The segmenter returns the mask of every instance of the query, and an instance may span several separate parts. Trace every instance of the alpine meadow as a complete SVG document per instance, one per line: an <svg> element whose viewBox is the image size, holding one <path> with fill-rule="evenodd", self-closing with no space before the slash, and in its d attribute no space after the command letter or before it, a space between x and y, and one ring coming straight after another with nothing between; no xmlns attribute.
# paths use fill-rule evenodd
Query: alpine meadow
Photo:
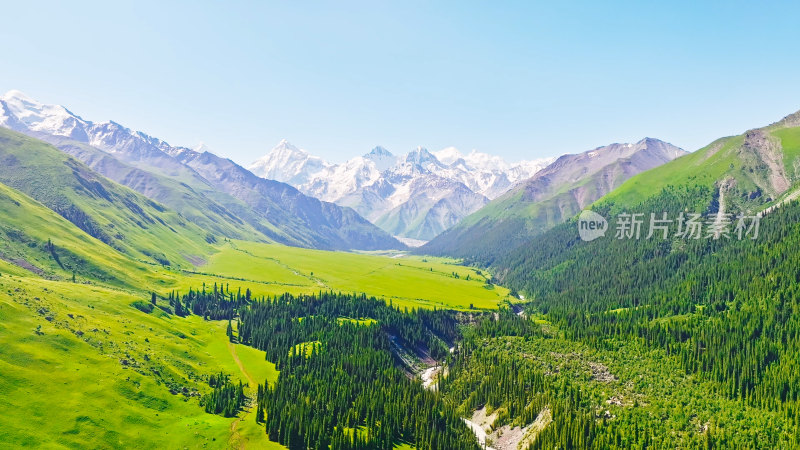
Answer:
<svg viewBox="0 0 800 450"><path fill-rule="evenodd" d="M6 5L0 36L6 43L0 89L0 449L267 449L312 450L800 449L800 86L793 51L798 5L610 2L471 4L456 2L221 3L125 2L103 5L46 1Z"/></svg>

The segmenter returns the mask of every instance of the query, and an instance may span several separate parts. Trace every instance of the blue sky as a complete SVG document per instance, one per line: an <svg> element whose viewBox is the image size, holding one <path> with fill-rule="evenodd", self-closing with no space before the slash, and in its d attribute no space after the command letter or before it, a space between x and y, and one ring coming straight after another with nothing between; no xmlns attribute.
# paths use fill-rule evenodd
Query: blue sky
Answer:
<svg viewBox="0 0 800 450"><path fill-rule="evenodd" d="M581 151L614 142L634 141L646 136L661 138L692 151L718 138L772 122L800 108L800 59L797 55L799 5L790 3L706 2L383 2L305 2L136 2L10 2L4 5L0 26L3 57L0 61L0 90L18 89L43 102L63 104L90 121L111 119L179 145L191 146L203 140L218 153L246 163L265 153L282 138L331 160L341 161L381 144L398 154L420 145L434 150L453 145L466 152L474 148L517 160Z"/></svg>

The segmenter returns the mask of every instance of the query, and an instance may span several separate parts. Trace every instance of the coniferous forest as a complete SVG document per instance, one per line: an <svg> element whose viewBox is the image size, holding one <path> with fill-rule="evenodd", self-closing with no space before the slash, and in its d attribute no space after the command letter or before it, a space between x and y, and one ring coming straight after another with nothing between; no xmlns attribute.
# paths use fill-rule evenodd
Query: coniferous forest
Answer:
<svg viewBox="0 0 800 450"><path fill-rule="evenodd" d="M256 398L244 400L242 390L221 374L209 380L213 390L202 399L207 412L230 416L249 402L269 438L290 448L391 448L401 442L423 449L475 448L476 438L460 419L482 409L492 416L490 431L519 427L528 434L522 445L531 448L758 448L767 445L788 448L800 443L798 307L800 206L792 203L763 217L759 240L599 240L590 244L578 240L574 224L561 225L535 243L538 252L519 250L507 258L509 270L501 271L503 282L534 299L523 305L510 305L495 312L402 309L364 295L323 292L313 295L256 298L223 285L168 296L175 313L236 322L236 341L263 350L280 371L277 383L258 385ZM669 189L640 207L679 210L687 204L703 204L710 192L700 189ZM432 389L422 388L407 355L424 355L448 368Z"/></svg>
<svg viewBox="0 0 800 450"><path fill-rule="evenodd" d="M214 414L220 414L226 417L232 417L244 406L246 398L243 389L242 383L235 384L229 381L229 377L223 373L209 377L209 386L213 388L212 392L206 395L201 399L201 403L204 407L206 412Z"/></svg>
<svg viewBox="0 0 800 450"><path fill-rule="evenodd" d="M565 416L572 419L542 432L533 447L571 446L603 448L609 446L634 448L688 446L727 448L796 447L800 441L800 405L798 401L800 347L798 314L800 294L800 255L797 251L800 238L800 205L793 203L774 210L761 218L758 239L601 239L589 243L580 241L574 221L558 227L492 265L502 274L502 282L534 299L525 310L530 317L539 317L553 340L563 348L581 348L587 353L615 355L615 360L632 351L639 357L628 360L628 366L648 365L648 354L661 366L673 366L684 375L679 378L703 386L698 390L689 383L674 388L681 400L670 405L661 418L636 414L637 405L627 408L627 414L612 418L591 408L605 408L608 402L579 400L592 389L570 393L570 379L558 386L562 393L544 401L533 396L513 397L513 383L495 393L503 398L479 395L472 406L486 402L507 408L507 415L526 423L525 401L550 404L554 425ZM701 212L715 201L707 188L668 188L633 211ZM498 355L499 343L469 340L450 373L484 363L487 367L525 364L525 358L509 357L508 352ZM682 436L673 419L687 413L698 428ZM534 382L546 377L547 365L528 364L530 372L520 378ZM609 202L598 209L608 217L621 210ZM574 426L585 430L569 436L568 428ZM500 386L508 374L496 374ZM695 410L679 411L693 402ZM700 397L702 405L686 398ZM706 412L703 422L695 419Z"/></svg>
<svg viewBox="0 0 800 450"><path fill-rule="evenodd" d="M454 313L449 311L402 310L365 296L322 292L317 295L296 297L289 295L250 301L245 308L239 308L238 340L266 352L267 359L276 363L281 375L274 386L258 385L255 420L263 422L269 438L292 448L338 449L391 448L398 442L407 442L421 449L476 448L474 437L452 408L445 404L437 393L425 390L405 373L393 346L420 350L440 358L448 353L446 342L455 342L459 333ZM207 412L232 411L240 405L237 388L221 377L211 379L218 385L206 400ZM197 300L207 297L201 292L192 294ZM207 304L215 309L216 300L208 300ZM189 294L180 301L186 304Z"/></svg>

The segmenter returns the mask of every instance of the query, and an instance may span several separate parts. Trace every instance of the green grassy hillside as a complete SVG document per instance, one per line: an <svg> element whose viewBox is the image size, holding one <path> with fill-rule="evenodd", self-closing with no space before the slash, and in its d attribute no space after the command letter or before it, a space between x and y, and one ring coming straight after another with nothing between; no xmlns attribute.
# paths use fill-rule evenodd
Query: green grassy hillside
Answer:
<svg viewBox="0 0 800 450"><path fill-rule="evenodd" d="M6 407L0 441L13 446L54 447L127 447L160 448L199 447L236 438L266 445L263 432L250 421L243 422L237 435L230 433L231 419L208 415L198 405L193 392L203 393L207 388L202 381L208 374L223 371L247 382L228 346L223 322L205 322L196 317L179 320L160 311L145 315L131 304L146 300L145 287L159 282L176 283L176 275L156 265L144 264L115 250L26 195L0 184L0 337L0 372L4 380L0 394ZM256 380L275 379L277 375L262 353L248 347L235 348L244 367Z"/></svg>
<svg viewBox="0 0 800 450"><path fill-rule="evenodd" d="M207 241L214 239L207 232L161 205L127 188L102 177L78 161L45 143L6 129L0 129L0 182L27 194L68 220L84 231L111 247L134 258L149 262L189 266L194 262L202 261L213 250Z"/></svg>
<svg viewBox="0 0 800 450"><path fill-rule="evenodd" d="M117 288L109 286L43 279L8 262L0 261L0 373L5 381L0 390L0 397L13 413L4 415L0 441L17 445L56 447L220 448L228 447L281 448L267 440L262 426L258 426L249 410L229 419L205 413L198 403L199 396L209 391L205 378L221 371L254 387L258 383L275 380L278 374L260 350L227 342L225 321L205 321L195 315L183 318L168 314L156 307L148 314L135 307L149 301L148 292L133 287ZM287 277L294 272L319 279L331 290L361 289L378 294L400 289L413 295L419 288L419 298L391 297L395 304L422 307L442 305L465 308L469 299L481 306L495 306L507 291L501 288L485 289L483 279L471 270L440 261L405 258L400 266L387 256L346 254L342 265L333 264L339 254L271 245L251 244L252 258L243 257L240 267L246 267L262 281L240 281L225 277L225 272L236 273L237 263L231 258L242 252L231 245L223 246L207 266L221 275L183 274L142 264L145 275L123 279L146 286L162 282L176 289L227 282L234 286L251 286L256 294L285 292L289 282L309 280L301 275L296 280ZM44 218L60 222L78 237L82 232L58 216ZM321 287L310 282L298 287L301 292L317 292ZM270 266L264 253L279 261ZM452 271L459 273L463 278L453 278ZM87 236L97 247L103 244Z"/></svg>
<svg viewBox="0 0 800 450"><path fill-rule="evenodd" d="M181 268L142 261L125 248L117 250L24 193L0 183L0 378L0 401L7 406L0 429L0 442L13 446L103 448L117 447L158 448L282 448L269 440L248 409L231 419L205 413L198 398L209 391L207 376L222 372L248 384L247 392L253 397L256 384L277 379L276 367L265 360L264 352L227 341L225 321L205 321L196 315L183 318L164 312L168 302L160 298L157 307L149 308L150 290L165 295L220 283L251 290L255 296L328 290L365 292L408 307L492 308L507 298L507 289L485 283L488 275L440 258L425 259L394 252L388 255L327 252L242 241L209 243L193 227L185 237L192 241L185 245L207 252L207 259ZM87 178L106 191L110 200L70 183L78 177L58 171L57 191L47 190L44 181L33 176L35 169L26 169L25 181L35 186L30 192L48 200L47 192L64 201L73 201L102 219L127 220L127 211L117 211L117 200L143 201L135 193L102 179ZM181 217L154 204L144 203L143 211L164 219L165 224L140 228L127 222L114 228L128 230L137 239L123 240L127 245L142 242L180 255L183 244L158 239L158 231L170 227L166 219ZM18 153L5 150L4 157L25 161L25 153L42 151L16 136L7 137L4 148L18 148ZM54 170L60 164L71 164L79 174L84 167L44 150L43 161L53 158L50 165L31 160L26 167Z"/></svg>
<svg viewBox="0 0 800 450"><path fill-rule="evenodd" d="M134 285L145 279L151 267L123 255L94 238L51 210L27 196L4 185L0 184L0 252L0 258L7 264L3 272L28 276L37 275L47 278L65 280L71 278L74 272L77 281L93 280L118 285Z"/></svg>
<svg viewBox="0 0 800 450"><path fill-rule="evenodd" d="M758 211L790 195L796 183L800 178L800 113L796 113L770 126L752 130L737 136L722 138L697 151L633 177L618 188L599 200L598 204L613 203L620 207L634 206L659 193L668 186L707 187L716 192L717 198L721 189L729 210L747 210Z"/></svg>
<svg viewBox="0 0 800 450"><path fill-rule="evenodd" d="M180 176L171 177L128 164L103 151L83 143L58 136L44 136L43 139L51 143L64 152L83 162L95 171L112 180L124 185L157 202L179 213L189 221L218 236L249 240L261 241L266 240L265 234L257 230L264 230L268 234L273 234L279 231L266 220L257 216L247 205L231 196L215 190L199 176L191 177L184 173Z"/></svg>
<svg viewBox="0 0 800 450"><path fill-rule="evenodd" d="M257 295L277 295L283 293L310 293L326 290L367 293L409 307L491 308L507 298L508 289L487 283L488 273L461 266L442 258L426 258L394 252L389 255L346 253L304 249L273 244L234 241L203 245L210 254L207 261L199 261L197 268L179 269L143 263L116 251L26 195L0 184L0 211L4 218L0 225L0 234L5 238L0 244L0 258L8 263L9 272L20 275L35 275L53 279L71 280L74 272L77 283L92 282L146 291L153 290L165 294L173 290L184 292L203 284L226 283L248 288Z"/></svg>
<svg viewBox="0 0 800 450"><path fill-rule="evenodd" d="M0 372L4 380L0 392L5 409L0 430L0 442L13 446L87 448L225 448L230 440L247 440L255 447L262 448L268 444L264 434L252 420L242 420L235 433L231 431L235 420L205 413L197 404L197 396L210 390L204 380L208 375L222 371L243 382L273 380L278 376L261 352L244 346L228 347L224 322L207 322L197 317L179 318L160 313L145 314L129 305L143 297L118 290L4 274L0 279Z"/></svg>

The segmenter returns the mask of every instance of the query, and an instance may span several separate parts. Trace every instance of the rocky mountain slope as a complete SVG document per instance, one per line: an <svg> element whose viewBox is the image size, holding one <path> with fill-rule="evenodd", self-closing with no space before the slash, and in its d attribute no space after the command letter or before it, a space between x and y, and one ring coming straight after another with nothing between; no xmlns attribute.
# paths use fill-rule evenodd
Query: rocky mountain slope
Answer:
<svg viewBox="0 0 800 450"><path fill-rule="evenodd" d="M528 180L490 203L422 247L420 251L427 253L473 259L487 262L527 241L532 237L577 214L584 208L613 190L634 175L663 164L686 154L682 149L656 139L646 138L634 144L613 144L578 154L562 156Z"/></svg>
<svg viewBox="0 0 800 450"><path fill-rule="evenodd" d="M62 106L42 104L17 91L11 91L0 97L0 125L49 142L84 162L105 176L159 201L225 237L276 241L284 244L337 250L401 248L402 244L349 209L308 197L289 185L260 179L229 160L218 157L207 151L199 152L183 147L174 147L159 139L130 129L112 121L96 123L83 119Z"/></svg>
<svg viewBox="0 0 800 450"><path fill-rule="evenodd" d="M659 193L669 186L701 186L711 189L716 203L724 203L724 213L751 212L760 211L767 205L775 205L797 196L796 190L791 188L800 178L800 111L768 126L749 130L740 135L718 139L705 147L684 157L632 178L618 189L606 196L603 201L621 206L634 206Z"/></svg>

